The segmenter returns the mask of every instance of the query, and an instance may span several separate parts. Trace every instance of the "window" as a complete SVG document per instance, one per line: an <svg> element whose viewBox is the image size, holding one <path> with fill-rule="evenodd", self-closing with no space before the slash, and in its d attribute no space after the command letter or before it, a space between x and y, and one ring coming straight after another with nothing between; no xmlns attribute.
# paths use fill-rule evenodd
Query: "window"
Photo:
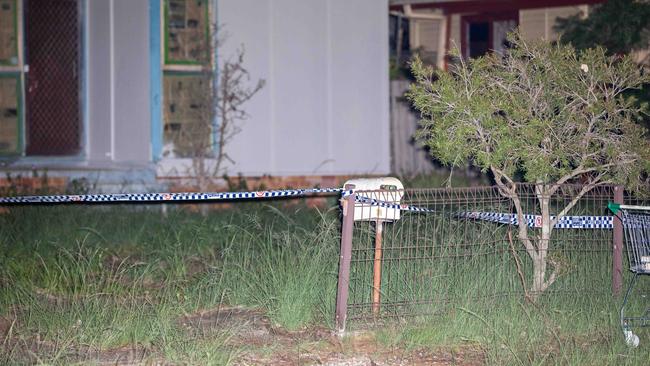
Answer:
<svg viewBox="0 0 650 366"><path fill-rule="evenodd" d="M211 143L209 125L204 122L209 117L206 113L207 95L203 76L189 73L169 72L164 75L163 87L164 91L164 139L167 157L191 157L198 151L202 151Z"/></svg>
<svg viewBox="0 0 650 366"><path fill-rule="evenodd" d="M163 157L191 157L197 149L205 148L211 141L211 126L209 108L211 104L208 98L211 79L205 72L206 68L210 69L212 64L210 41L209 6L206 0L164 0L164 17L163 108L164 125L163 130Z"/></svg>
<svg viewBox="0 0 650 366"><path fill-rule="evenodd" d="M208 5L206 0L167 0L166 5L165 18L166 22L165 31L165 64L186 64L195 65L200 64L209 59L208 38L209 33L208 10Z"/></svg>
<svg viewBox="0 0 650 366"><path fill-rule="evenodd" d="M399 62L410 60L410 38L409 31L410 27L408 18L390 15L389 20L389 43L390 55L391 57L400 58ZM403 56L404 60L401 60Z"/></svg>

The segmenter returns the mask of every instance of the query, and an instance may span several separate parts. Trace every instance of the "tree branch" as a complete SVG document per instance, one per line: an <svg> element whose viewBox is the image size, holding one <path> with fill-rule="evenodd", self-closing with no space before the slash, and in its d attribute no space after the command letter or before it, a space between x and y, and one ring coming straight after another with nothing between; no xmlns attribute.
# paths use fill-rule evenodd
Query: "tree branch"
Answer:
<svg viewBox="0 0 650 366"><path fill-rule="evenodd" d="M518 237L522 242L528 254L534 261L540 256L528 235L528 228L525 219L520 199L516 191L516 185L512 180L512 179L502 173L498 169L491 167L493 173L501 194L506 197L511 199L515 207L518 220ZM511 182L510 187L503 182L504 179L509 182Z"/></svg>
<svg viewBox="0 0 650 366"><path fill-rule="evenodd" d="M520 258L515 249L514 244L512 239L512 235L511 231L508 231L508 239L511 251L515 261L516 267L517 272L524 292L524 296L528 301L532 301L532 298L529 292L526 284L525 277L523 272Z"/></svg>

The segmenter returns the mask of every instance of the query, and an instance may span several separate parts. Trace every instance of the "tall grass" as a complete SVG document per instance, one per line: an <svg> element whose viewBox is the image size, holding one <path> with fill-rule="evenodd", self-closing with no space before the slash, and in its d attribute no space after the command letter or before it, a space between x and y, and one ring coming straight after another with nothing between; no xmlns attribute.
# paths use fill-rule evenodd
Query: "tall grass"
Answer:
<svg viewBox="0 0 650 366"><path fill-rule="evenodd" d="M237 343L237 328L190 329L180 320L199 312L243 305L267 314L273 326L293 330L316 325L332 326L337 279L339 235L338 209L319 212L300 205L290 206L247 204L239 209L222 210L205 217L174 209L165 217L152 210L120 206L100 207L14 207L8 215L0 216L0 320L6 325L0 364L30 363L67 364L74 362L96 362L112 351L128 348L139 350L147 361L186 364L229 364L243 345ZM563 291L546 295L534 306L522 300L516 269L502 229L490 223L473 223L474 235L495 239L488 245L466 246L469 233L447 221L433 220L418 231L408 227L406 220L387 229L385 256L382 293L384 301L414 302L431 298L410 308L393 307L393 316L406 312L416 315L407 322L382 321L376 335L387 347L477 349L485 353L488 364L642 364L650 358L650 335L640 330L641 346L635 350L625 347L618 326L618 298L609 295L609 262L602 252L573 256L567 248L572 270L558 282ZM356 256L366 265L352 267L351 303L370 304L372 248L362 237L372 238L372 228L365 222L355 238ZM648 286L641 280L629 311L642 311ZM440 245L420 250L403 245L409 236ZM372 322L351 323L353 330L372 326ZM603 291L585 291L584 284ZM481 296L509 292L507 296ZM397 260L400 255L418 259Z"/></svg>
<svg viewBox="0 0 650 366"><path fill-rule="evenodd" d="M319 213L301 206L283 209L268 205L259 205L245 210L218 211L206 218L177 210L164 217L151 210L135 210L123 207L48 207L12 208L12 214L0 217L0 317L15 320L0 357L0 361L58 363L65 364L73 360L94 360L101 350L108 351L125 347L141 348L148 358L191 364L225 364L237 349L226 345L232 335L228 329L215 330L208 334L189 336L179 319L195 312L242 304L263 311L276 325L290 330L329 321L333 305L336 281L338 223L335 212Z"/></svg>
<svg viewBox="0 0 650 366"><path fill-rule="evenodd" d="M532 264L515 235L508 235L510 227L494 223L460 219L454 212L475 211L508 212L506 208L443 207L428 202L440 212L425 215L404 214L400 220L384 226L380 317L376 318L372 311L373 264L375 235L373 225L367 222L355 223L351 277L352 329L375 323L383 340L390 347L400 344L412 347L476 347L485 352L488 364L646 364L650 357L650 347L629 349L623 341L618 314L621 298L612 295L611 230L555 230L551 246L552 260L562 268L559 278L535 304L528 303L523 296L523 286L530 286ZM628 313L641 315L648 306L649 281L640 281L628 307ZM382 321L387 316L408 317L410 326ZM650 343L650 333L645 329L634 329L644 343ZM572 214L602 214L575 210ZM513 250L518 254L520 262L516 263L512 254Z"/></svg>

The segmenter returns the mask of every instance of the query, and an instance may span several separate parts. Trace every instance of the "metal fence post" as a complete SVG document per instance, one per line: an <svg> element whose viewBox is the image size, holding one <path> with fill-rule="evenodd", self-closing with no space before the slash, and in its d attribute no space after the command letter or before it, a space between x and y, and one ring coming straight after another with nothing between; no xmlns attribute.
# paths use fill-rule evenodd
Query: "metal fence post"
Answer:
<svg viewBox="0 0 650 366"><path fill-rule="evenodd" d="M612 291L614 295L619 295L622 287L622 265L623 243L623 229L621 221L617 214L613 219L613 243L612 266ZM624 189L621 185L614 187L614 202L618 204L624 204Z"/></svg>
<svg viewBox="0 0 650 366"><path fill-rule="evenodd" d="M348 197L341 199L343 214L341 238L340 260L338 278L338 285L336 303L336 316L335 320L338 336L344 335L347 316L347 306L349 290L350 268L354 219L355 193L351 193ZM354 189L355 185L347 185L343 188L346 190Z"/></svg>

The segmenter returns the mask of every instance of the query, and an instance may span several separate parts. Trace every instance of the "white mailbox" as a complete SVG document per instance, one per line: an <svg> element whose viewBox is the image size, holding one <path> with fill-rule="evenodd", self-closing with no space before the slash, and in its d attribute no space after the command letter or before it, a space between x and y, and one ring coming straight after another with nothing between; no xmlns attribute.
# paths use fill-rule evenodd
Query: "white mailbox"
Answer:
<svg viewBox="0 0 650 366"><path fill-rule="evenodd" d="M362 200L355 202L354 217L354 221L375 221L386 222L395 221L400 219L400 209L393 207L384 207L380 204L372 204L371 200L375 200L380 203L386 203L394 205L399 205L403 195L403 185L397 178L391 177L383 177L381 178L373 178L355 179L349 180L344 184L344 188L349 185L354 185L353 189L357 195Z"/></svg>

